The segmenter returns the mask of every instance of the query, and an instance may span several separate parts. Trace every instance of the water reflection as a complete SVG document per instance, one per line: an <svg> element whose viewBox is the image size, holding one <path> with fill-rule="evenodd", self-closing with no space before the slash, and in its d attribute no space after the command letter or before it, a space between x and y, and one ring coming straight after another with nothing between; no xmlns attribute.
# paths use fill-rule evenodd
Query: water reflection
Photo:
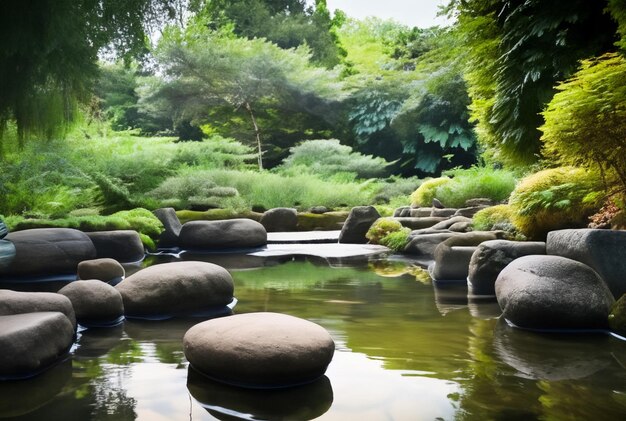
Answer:
<svg viewBox="0 0 626 421"><path fill-rule="evenodd" d="M286 389L256 390L245 389L222 384L213 381L200 374L191 367L188 370L187 387L191 395L212 415L221 420L243 419L248 420L310 420L320 416L328 411L333 401L333 390L329 379L325 376L310 384Z"/></svg>
<svg viewBox="0 0 626 421"><path fill-rule="evenodd" d="M72 377L72 364L71 359L67 359L49 370L40 375L30 379L15 381L10 381L0 382L0 418L4 418L21 416L32 412L43 406L54 399L62 390Z"/></svg>
<svg viewBox="0 0 626 421"><path fill-rule="evenodd" d="M611 362L611 357L609 352L611 339L608 335L600 334L543 334L510 327L504 320L500 319L495 329L493 343L496 351L501 360L518 371L520 375L539 380L551 380L578 379L587 377L607 367Z"/></svg>

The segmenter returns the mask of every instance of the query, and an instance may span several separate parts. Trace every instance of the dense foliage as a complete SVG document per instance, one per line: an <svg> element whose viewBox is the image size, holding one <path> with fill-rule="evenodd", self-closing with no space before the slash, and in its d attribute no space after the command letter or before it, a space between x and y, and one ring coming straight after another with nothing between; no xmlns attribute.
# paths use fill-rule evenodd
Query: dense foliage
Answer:
<svg viewBox="0 0 626 421"><path fill-rule="evenodd" d="M617 186L622 195L626 193L626 60L617 54L608 54L594 60L584 60L581 69L570 79L557 86L558 91L544 112L545 124L541 127L545 148L545 154L565 165L582 166L599 171L610 186Z"/></svg>

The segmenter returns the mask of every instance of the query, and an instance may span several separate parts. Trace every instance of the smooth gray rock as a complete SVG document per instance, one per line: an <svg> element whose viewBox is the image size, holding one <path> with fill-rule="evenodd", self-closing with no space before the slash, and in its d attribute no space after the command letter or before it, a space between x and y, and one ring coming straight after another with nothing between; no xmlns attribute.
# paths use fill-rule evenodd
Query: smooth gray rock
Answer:
<svg viewBox="0 0 626 421"><path fill-rule="evenodd" d="M67 354L73 342L74 336L74 328L71 322L62 312L34 312L30 313L0 316L0 373L0 377L23 378L32 377L42 370L48 368L62 357Z"/></svg>
<svg viewBox="0 0 626 421"><path fill-rule="evenodd" d="M83 261L78 264L77 272L78 274L78 279L85 280L96 279L104 282L119 281L125 277L125 269L117 260L109 258L103 258L101 259L96 259Z"/></svg>
<svg viewBox="0 0 626 421"><path fill-rule="evenodd" d="M442 230L449 229L453 225L457 223L471 223L472 219L462 216L454 216L450 218L444 218L439 222L431 227L432 229L437 230Z"/></svg>
<svg viewBox="0 0 626 421"><path fill-rule="evenodd" d="M70 283L58 291L58 294L68 297L72 304L78 323L86 327L99 326L105 326L119 324L121 318L124 314L124 308L121 295L114 287L98 280L81 280Z"/></svg>
<svg viewBox="0 0 626 421"><path fill-rule="evenodd" d="M283 314L271 313L249 313L206 321L191 328L185 335L183 341L184 352L192 367L202 373L221 382L247 387L284 387L312 382L322 376L333 357L335 346L333 339L324 328L306 320Z"/></svg>
<svg viewBox="0 0 626 421"><path fill-rule="evenodd" d="M464 216L470 218L474 216L475 214L481 210L485 209L490 206L474 206L472 207L460 208L455 212L455 216Z"/></svg>
<svg viewBox="0 0 626 421"><path fill-rule="evenodd" d="M433 208L440 209L444 209L445 207L439 199L435 198L433 198L432 203Z"/></svg>
<svg viewBox="0 0 626 421"><path fill-rule="evenodd" d="M182 226L174 208L169 207L167 208L161 208L154 210L155 216L160 220L164 227L164 231L159 235L158 243L160 247L174 247L178 246L179 237Z"/></svg>
<svg viewBox="0 0 626 421"><path fill-rule="evenodd" d="M327 212L329 212L329 210L327 207L323 206L315 206L311 208L310 208L309 212L315 214L323 214Z"/></svg>
<svg viewBox="0 0 626 421"><path fill-rule="evenodd" d="M468 277L469 264L472 256L478 245L486 241L498 239L499 232L487 232L475 231L477 232L464 233L447 239L437 246L434 252L434 256L435 264L431 276L436 280L464 280Z"/></svg>
<svg viewBox="0 0 626 421"><path fill-rule="evenodd" d="M373 206L360 206L352 208L352 209L342 228L339 238L339 243L366 244L368 241L365 236L371 225L381 216Z"/></svg>
<svg viewBox="0 0 626 421"><path fill-rule="evenodd" d="M145 256L145 252L143 244L137 232L132 230L118 230L114 231L110 231L90 232L86 233L93 243L97 252L97 258L111 258L123 263L128 263L141 261Z"/></svg>
<svg viewBox="0 0 626 421"><path fill-rule="evenodd" d="M517 258L528 255L546 255L546 244L543 242L530 242L499 240L490 240L480 244L472 256L469 264L468 281L468 286L471 293L477 295L495 295L495 282L500 272L510 263Z"/></svg>
<svg viewBox="0 0 626 421"><path fill-rule="evenodd" d="M449 217L454 216L458 209L454 208L433 208L430 216L435 217Z"/></svg>
<svg viewBox="0 0 626 421"><path fill-rule="evenodd" d="M214 307L226 306L232 301L234 288L232 277L226 269L210 263L193 261L168 263L151 266L128 277L115 287L122 294L126 317L157 318L191 314L204 311Z"/></svg>
<svg viewBox="0 0 626 421"><path fill-rule="evenodd" d="M75 274L78 263L84 260L96 258L96 251L93 244L86 234L78 230L63 228L39 228L8 233L5 239L13 243L16 253L11 263L6 268L0 268L0 276L45 276L59 274Z"/></svg>
<svg viewBox="0 0 626 421"><path fill-rule="evenodd" d="M607 286L597 273L585 264L559 256L540 256L532 255L521 257L513 261L500 272L495 284L496 297L506 319L518 327L536 329L608 329L608 315L615 300Z"/></svg>
<svg viewBox="0 0 626 421"><path fill-rule="evenodd" d="M547 254L565 257L582 262L596 271L607 284L615 299L619 299L626 291L626 231L590 229L566 229L549 232L547 237L546 246Z"/></svg>
<svg viewBox="0 0 626 421"><path fill-rule="evenodd" d="M297 230L298 221L297 210L293 208L274 208L265 212L261 217L260 222L264 227L267 232L291 232Z"/></svg>
<svg viewBox="0 0 626 421"><path fill-rule="evenodd" d="M412 230L416 230L428 228L439 223L446 218L424 217L394 217L393 219L401 223L403 227L406 227Z"/></svg>
<svg viewBox="0 0 626 421"><path fill-rule="evenodd" d="M441 243L449 238L460 235L462 234L459 233L448 231L444 231L442 232L411 235L409 243L405 246L404 253L431 259L433 258L436 247Z"/></svg>
<svg viewBox="0 0 626 421"><path fill-rule="evenodd" d="M421 207L417 208L413 208L409 210L409 215L407 215L406 216L422 218L425 217L430 217L433 210L433 208L431 207ZM406 215L401 215L401 216L405 216Z"/></svg>
<svg viewBox="0 0 626 421"><path fill-rule="evenodd" d="M472 230L472 223L470 222L459 222L452 224L449 228L450 231L463 233L464 232L468 232Z"/></svg>
<svg viewBox="0 0 626 421"><path fill-rule="evenodd" d="M237 219L210 221L193 221L185 223L181 230L179 239L180 247L186 249L217 249L240 248L249 248L261 246L267 244L267 233L264 227L258 222L248 219L241 218Z"/></svg>
<svg viewBox="0 0 626 421"><path fill-rule="evenodd" d="M397 217L410 216L410 206L403 206L398 208L397 208L394 210L393 217Z"/></svg>
<svg viewBox="0 0 626 421"><path fill-rule="evenodd" d="M75 328L76 326L76 316L71 301L66 297L57 293L43 292L20 292L9 290L0 290L0 315L9 315L36 312L59 312L64 314L70 321Z"/></svg>

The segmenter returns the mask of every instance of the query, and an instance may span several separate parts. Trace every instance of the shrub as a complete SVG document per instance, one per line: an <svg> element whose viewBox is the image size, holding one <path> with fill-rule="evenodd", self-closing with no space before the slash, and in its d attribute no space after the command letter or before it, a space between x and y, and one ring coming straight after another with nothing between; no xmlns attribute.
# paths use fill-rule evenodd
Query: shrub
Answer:
<svg viewBox="0 0 626 421"><path fill-rule="evenodd" d="M385 236L380 240L380 244L385 246L395 251L399 252L403 251L407 244L409 240L409 235L411 231L409 228L404 227L397 231L391 232Z"/></svg>
<svg viewBox="0 0 626 421"><path fill-rule="evenodd" d="M402 229L402 226L400 222L391 218L378 218L372 225L366 233L366 237L371 243L376 244L381 244L381 239L387 235L392 232L396 232Z"/></svg>
<svg viewBox="0 0 626 421"><path fill-rule="evenodd" d="M541 171L524 178L518 185L511 195L509 203L513 211L513 223L523 234L531 238L544 238L549 231L559 229L577 227L585 227L589 216L599 209L602 194L598 193L602 186L599 177L593 173L580 168L568 167L561 167Z"/></svg>
<svg viewBox="0 0 626 421"><path fill-rule="evenodd" d="M452 180L447 177L441 177L439 178L435 178L424 181L413 193L411 196L411 201L412 205L417 206L432 206L432 200L436 197L438 188L447 184Z"/></svg>
<svg viewBox="0 0 626 421"><path fill-rule="evenodd" d="M305 168L312 173L325 176L331 176L337 173L351 173L356 174L360 178L368 178L379 177L385 174L386 167L389 163L382 158L379 158L354 152L351 147L340 144L339 140L335 139L322 139L320 140L312 140L306 141L297 146L290 148L290 155L284 160L282 165L278 170L287 171L292 168Z"/></svg>
<svg viewBox="0 0 626 421"><path fill-rule="evenodd" d="M451 175L455 177L450 182L438 187L436 191L436 197L445 205L451 207L463 207L468 199L477 198L489 198L496 202L500 202L507 199L515 187L517 181L515 175L510 171L485 167L479 167L475 166L468 169L458 169L447 171L445 175Z"/></svg>
<svg viewBox="0 0 626 421"><path fill-rule="evenodd" d="M474 215L472 221L472 226L475 231L488 231L501 230L506 232L508 238L519 240L524 240L525 238L517 229L513 223L513 210L511 206L507 204L501 204L481 210Z"/></svg>
<svg viewBox="0 0 626 421"><path fill-rule="evenodd" d="M543 133L544 155L557 159L561 165L571 165L594 169L605 175L612 184L618 186L626 197L626 160L624 156L624 146L626 125L626 59L620 55L612 53L590 60L584 60L579 71L572 78L558 85L556 93L544 113L545 123L540 129Z"/></svg>

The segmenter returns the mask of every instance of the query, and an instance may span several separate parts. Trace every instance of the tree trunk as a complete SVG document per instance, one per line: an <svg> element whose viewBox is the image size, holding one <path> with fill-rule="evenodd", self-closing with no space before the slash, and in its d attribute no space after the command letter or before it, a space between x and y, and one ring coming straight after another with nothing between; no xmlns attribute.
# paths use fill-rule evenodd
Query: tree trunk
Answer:
<svg viewBox="0 0 626 421"><path fill-rule="evenodd" d="M256 119L249 103L246 101L244 105L249 114L254 127L255 134L257 145L258 160L259 170L263 170L262 153L262 146L259 128L257 124Z"/></svg>

